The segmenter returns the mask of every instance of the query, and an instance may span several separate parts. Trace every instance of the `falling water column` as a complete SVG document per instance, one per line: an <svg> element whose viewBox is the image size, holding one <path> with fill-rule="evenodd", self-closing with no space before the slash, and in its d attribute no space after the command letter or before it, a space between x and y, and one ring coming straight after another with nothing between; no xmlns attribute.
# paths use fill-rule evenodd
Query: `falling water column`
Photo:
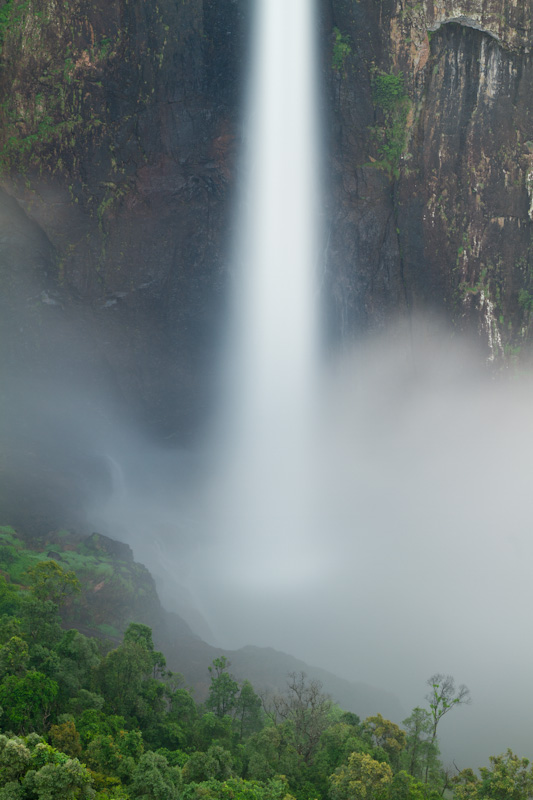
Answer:
<svg viewBox="0 0 533 800"><path fill-rule="evenodd" d="M223 423L228 441L217 483L219 494L215 524L228 555L226 567L232 590L241 583L248 596L251 587L276 588L306 580L318 565L313 554L312 468L318 374L318 348L317 276L320 249L319 168L317 105L317 59L315 43L315 12L313 0L257 0L256 4L245 130L245 152L237 239L233 261L234 301L226 375L228 382ZM239 568L231 569L232 553Z"/></svg>

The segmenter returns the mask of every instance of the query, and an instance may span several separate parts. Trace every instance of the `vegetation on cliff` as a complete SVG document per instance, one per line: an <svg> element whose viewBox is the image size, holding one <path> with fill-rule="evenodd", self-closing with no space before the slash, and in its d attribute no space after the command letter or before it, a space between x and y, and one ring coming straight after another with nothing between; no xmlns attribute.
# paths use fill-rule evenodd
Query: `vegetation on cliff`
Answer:
<svg viewBox="0 0 533 800"><path fill-rule="evenodd" d="M77 536L65 530L50 533L41 539L25 539L10 526L0 527L0 568L7 579L13 585L25 586L28 576L37 575L43 564L53 560L65 575L76 575L80 582L80 592L70 595L61 605L61 617L64 625L74 625L93 635L109 637L112 641L118 641L128 622L135 618L144 621L156 615L160 607L153 579L144 566L134 562L130 547L95 533L87 537Z"/></svg>
<svg viewBox="0 0 533 800"><path fill-rule="evenodd" d="M372 134L377 148L378 160L374 162L374 166L384 171L392 179L398 179L400 174L400 160L406 146L408 113L411 107L411 102L405 90L403 73L387 73L377 70L373 73L372 87L374 104L377 112L378 122L372 129Z"/></svg>
<svg viewBox="0 0 533 800"><path fill-rule="evenodd" d="M150 627L133 621L119 643L92 638L60 623L82 602L91 570L107 575L105 550L95 548L95 539L58 555L63 565L35 546L27 546L10 527L1 529L0 569L0 800L64 800L72 799L130 800L327 800L434 800L453 790L457 799L474 798L526 800L533 786L533 772L528 761L509 753L493 758L477 777L470 769L452 776L439 761L437 728L444 715L469 699L466 687L457 688L450 676L434 675L429 681L428 708L416 708L401 727L377 714L361 721L356 714L344 712L323 693L321 684L296 673L289 676L285 693L259 695L248 681L238 682L230 673L230 664L223 655L212 662L208 698L198 705L178 674L168 671L164 654L155 650ZM81 582L70 567L75 562L80 569Z"/></svg>
<svg viewBox="0 0 533 800"><path fill-rule="evenodd" d="M31 3L26 0L10 0L0 8L0 42L8 52L4 58L4 71L22 70L21 81L14 77L12 87L1 104L0 171L5 172L33 169L76 173L76 149L80 151L89 148L99 128L105 127L96 100L102 94L101 67L116 53L115 42L102 34L96 39L94 29L88 42L89 19L79 3L70 20L46 3ZM19 59L13 64L13 52L19 52Z"/></svg>

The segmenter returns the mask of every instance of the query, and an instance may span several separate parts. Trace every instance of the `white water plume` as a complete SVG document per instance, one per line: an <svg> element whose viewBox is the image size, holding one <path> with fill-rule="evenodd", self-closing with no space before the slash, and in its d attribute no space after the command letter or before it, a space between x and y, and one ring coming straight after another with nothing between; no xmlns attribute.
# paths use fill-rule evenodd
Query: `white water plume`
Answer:
<svg viewBox="0 0 533 800"><path fill-rule="evenodd" d="M210 498L221 543L237 545L247 565L244 571L252 585L294 582L316 568L311 547L312 445L317 391L318 347L317 270L320 247L319 179L319 151L314 3L309 0L262 0L256 5L245 137L246 145L237 238L234 249L234 298L226 368L225 401L220 423L224 440L223 453Z"/></svg>

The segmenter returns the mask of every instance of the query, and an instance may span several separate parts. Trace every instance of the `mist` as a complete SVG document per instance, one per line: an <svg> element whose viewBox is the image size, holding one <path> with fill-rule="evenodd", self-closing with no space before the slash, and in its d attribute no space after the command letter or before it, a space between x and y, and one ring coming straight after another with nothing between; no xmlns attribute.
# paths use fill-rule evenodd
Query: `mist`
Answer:
<svg viewBox="0 0 533 800"><path fill-rule="evenodd" d="M509 746L521 752L529 747L529 676L532 648L527 632L532 590L529 579L531 498L529 488L532 380L515 374L494 376L483 368L483 359L472 343L448 340L442 329L422 323L419 330L398 329L338 357L324 377L321 420L316 432L313 483L308 495L313 521L305 547L285 527L243 548L239 539L212 527L213 545L192 563L196 584L204 587L199 601L212 629L226 645L236 647L252 642L285 650L346 677L383 686L397 693L407 711L424 701L426 679L436 671L450 672L471 688L475 704L457 711L442 727L443 753L476 765Z"/></svg>
<svg viewBox="0 0 533 800"><path fill-rule="evenodd" d="M360 680L396 693L407 713L424 700L426 679L436 671L450 673L472 690L473 704L450 713L440 727L444 758L454 758L458 766L478 766L508 747L528 756L530 745L530 666L533 655L529 621L533 593L529 567L532 556L530 475L533 387L531 376L513 369L495 374L476 345L427 320L407 323L339 352L324 366L311 454L307 453L309 537L283 523L283 502L290 502L291 487L275 499L279 526L242 540L242 529L228 526L228 516L215 514L225 490L233 492L225 501L246 515L249 498L239 491L223 439L209 445L205 437L187 450L158 444L122 419L96 382L92 394L56 382L7 381L3 401L4 475L15 475L26 509L53 496L69 520L69 500L76 509L78 529L99 531L131 544L136 559L153 571L165 607L182 614L197 633L218 647L237 648L246 644L275 647L352 680Z"/></svg>
<svg viewBox="0 0 533 800"><path fill-rule="evenodd" d="M309 537L303 542L300 529L291 532L291 488L264 503L275 502L279 526L270 532L262 529L243 542L241 529L228 526L228 516L213 516L214 493L233 492L226 500L246 517L249 497L236 491L228 455L223 451L147 455L140 444L130 444L130 454L114 453L117 464L124 463L121 488L91 517L112 534L131 542L136 554L159 578L167 607L180 598L199 611L206 622L201 632L217 645L235 649L246 644L275 647L352 680L360 680L396 692L406 711L424 702L426 679L436 671L449 672L472 689L473 706L456 710L441 725L443 752L462 766L484 764L488 756L509 747L528 754L531 702L528 687L533 647L528 632L532 593L529 569L533 548L530 535L531 499L529 488L532 382L529 376L491 374L473 343L451 339L443 329L421 321L420 326L405 325L335 357L323 373L320 420L315 433L312 469L307 470ZM185 461L188 466L179 481L168 480ZM227 464L226 481L213 464ZM282 503L288 503L285 521Z"/></svg>

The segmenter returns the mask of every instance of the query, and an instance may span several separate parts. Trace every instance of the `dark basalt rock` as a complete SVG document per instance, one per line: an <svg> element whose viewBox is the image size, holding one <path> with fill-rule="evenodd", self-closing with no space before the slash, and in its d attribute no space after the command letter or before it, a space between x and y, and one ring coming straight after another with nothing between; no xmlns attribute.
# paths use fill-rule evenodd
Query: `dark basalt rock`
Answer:
<svg viewBox="0 0 533 800"><path fill-rule="evenodd" d="M104 535L97 533L93 533L83 541L84 547L88 550L95 553L103 553L124 562L133 563L133 553L129 545L112 539Z"/></svg>
<svg viewBox="0 0 533 800"><path fill-rule="evenodd" d="M332 2L330 24L337 27L353 48L342 73L329 76L336 135L332 140L332 182L330 260L330 284L335 316L344 330L371 329L396 313L434 309L457 328L474 332L482 339L489 359L505 366L530 347L532 253L530 116L532 100L527 92L531 68L531 3L516 4L502 0L451 0L447 2ZM386 122L373 94L372 83L377 74L402 75L410 106L405 128L405 148L393 177L380 167L379 140Z"/></svg>
<svg viewBox="0 0 533 800"><path fill-rule="evenodd" d="M85 344L77 358L108 385L110 372L121 403L157 433L181 437L203 415L208 393L205 383L211 350L219 334L218 317L223 293L230 197L233 180L237 108L241 93L244 18L239 3L192 2L184 4L163 0L156 5L122 0L105 3L51 3L41 0L29 8L15 0L12 20L5 30L0 83L6 100L0 128L2 183L8 196L0 208L0 230L9 233L10 250L0 272L3 297L9 296L20 272L35 278L38 312L45 303L56 305L50 328L77 325ZM37 356L50 369L63 370L63 353L48 347ZM24 308L16 312L30 318L26 341L28 350L35 351L30 314ZM27 220L12 227L15 202L18 216Z"/></svg>

